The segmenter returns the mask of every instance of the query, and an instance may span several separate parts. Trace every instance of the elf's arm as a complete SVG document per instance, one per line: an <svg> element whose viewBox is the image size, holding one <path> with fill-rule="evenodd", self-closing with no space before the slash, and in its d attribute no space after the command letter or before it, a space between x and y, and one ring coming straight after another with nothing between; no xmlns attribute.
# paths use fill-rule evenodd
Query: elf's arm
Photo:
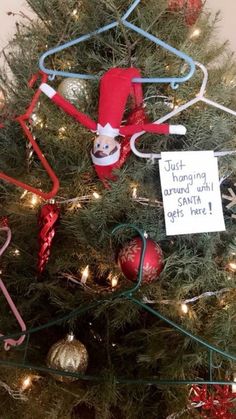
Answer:
<svg viewBox="0 0 236 419"><path fill-rule="evenodd" d="M129 136L143 131L152 133L168 135L168 134L185 135L186 133L186 128L182 125L157 124L151 123L146 124L131 125L123 126L119 129L121 135L129 135Z"/></svg>
<svg viewBox="0 0 236 419"><path fill-rule="evenodd" d="M59 107L83 125L92 131L96 131L97 127L97 124L89 117L85 114L77 110L78 109L74 106L62 96L53 89L52 87L45 83L42 83L39 88L45 94Z"/></svg>

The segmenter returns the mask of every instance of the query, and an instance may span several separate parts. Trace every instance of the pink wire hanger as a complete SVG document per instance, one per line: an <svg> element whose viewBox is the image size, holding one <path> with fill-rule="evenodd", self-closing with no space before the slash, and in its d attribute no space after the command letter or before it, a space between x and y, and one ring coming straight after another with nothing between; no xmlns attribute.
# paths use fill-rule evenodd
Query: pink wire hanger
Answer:
<svg viewBox="0 0 236 419"><path fill-rule="evenodd" d="M10 307L12 312L21 328L21 332L26 331L26 326L12 299L4 283L0 277L0 287ZM4 339L4 348L5 350L9 350L12 346L18 346L22 344L25 338L25 335L21 335L17 340L10 338ZM7 226L2 226L4 227L0 227L0 232L3 231L7 233L7 237L5 242L1 248L0 251L0 258L9 245L11 240L11 231L9 227ZM0 333L1 338L5 334Z"/></svg>

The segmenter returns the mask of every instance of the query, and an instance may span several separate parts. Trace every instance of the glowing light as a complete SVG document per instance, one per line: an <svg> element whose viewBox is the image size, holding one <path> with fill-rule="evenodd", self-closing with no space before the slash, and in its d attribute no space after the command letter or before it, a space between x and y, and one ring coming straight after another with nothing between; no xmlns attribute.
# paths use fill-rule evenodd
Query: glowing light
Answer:
<svg viewBox="0 0 236 419"><path fill-rule="evenodd" d="M30 203L32 207L34 207L39 203L39 199L38 196L33 194L30 200Z"/></svg>
<svg viewBox="0 0 236 419"><path fill-rule="evenodd" d="M113 288L117 287L118 283L118 277L117 276L113 276L111 279L111 283L112 287Z"/></svg>
<svg viewBox="0 0 236 419"><path fill-rule="evenodd" d="M93 192L93 196L95 199L99 199L100 197L100 196L97 192Z"/></svg>
<svg viewBox="0 0 236 419"><path fill-rule="evenodd" d="M235 271L236 271L236 261L233 261L228 264L228 265L230 269L230 270Z"/></svg>
<svg viewBox="0 0 236 419"><path fill-rule="evenodd" d="M25 190L20 197L20 199L22 199L27 195L28 191Z"/></svg>
<svg viewBox="0 0 236 419"><path fill-rule="evenodd" d="M58 133L60 137L63 137L66 131L66 127L63 126L59 128Z"/></svg>
<svg viewBox="0 0 236 419"><path fill-rule="evenodd" d="M182 303L181 306L181 311L184 313L182 314L187 314L189 310L188 305L184 303Z"/></svg>
<svg viewBox="0 0 236 419"><path fill-rule="evenodd" d="M39 118L37 114L36 113L32 113L31 116L31 118L32 122L37 123L39 120Z"/></svg>
<svg viewBox="0 0 236 419"><path fill-rule="evenodd" d="M72 15L75 16L78 14L78 10L76 8L72 11Z"/></svg>
<svg viewBox="0 0 236 419"><path fill-rule="evenodd" d="M236 384L233 385L232 386L232 392L235 393L236 393ZM233 376L233 381L236 383L236 373L234 373Z"/></svg>
<svg viewBox="0 0 236 419"><path fill-rule="evenodd" d="M21 390L24 391L30 388L32 384L32 378L31 376L27 376L27 377L23 379L21 386Z"/></svg>
<svg viewBox="0 0 236 419"><path fill-rule="evenodd" d="M20 254L20 253L19 249L15 249L13 252L14 256L19 256Z"/></svg>
<svg viewBox="0 0 236 419"><path fill-rule="evenodd" d="M137 198L137 187L133 187L132 194L132 198L135 199Z"/></svg>
<svg viewBox="0 0 236 419"><path fill-rule="evenodd" d="M89 266L88 264L82 272L81 283L86 284L89 274Z"/></svg>
<svg viewBox="0 0 236 419"><path fill-rule="evenodd" d="M1 276L3 272L0 268L0 274Z"/></svg>
<svg viewBox="0 0 236 419"><path fill-rule="evenodd" d="M200 35L201 31L199 28L197 28L193 30L190 36L190 39L198 37Z"/></svg>

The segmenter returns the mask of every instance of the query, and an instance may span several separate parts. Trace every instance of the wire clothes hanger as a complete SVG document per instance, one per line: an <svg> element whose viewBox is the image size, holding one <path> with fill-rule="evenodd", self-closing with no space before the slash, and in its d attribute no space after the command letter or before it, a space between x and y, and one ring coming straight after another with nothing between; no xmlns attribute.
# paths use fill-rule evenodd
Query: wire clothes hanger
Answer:
<svg viewBox="0 0 236 419"><path fill-rule="evenodd" d="M132 229L139 234L142 240L142 246L139 269L137 279L137 283L130 289L121 292L113 293L109 296L98 300L78 308L63 317L55 319L41 326L32 328L20 333L16 333L6 336L1 336L0 341L6 339L27 335L26 347L24 352L24 356L22 362L7 361L0 359L0 365L18 368L40 371L44 373L49 373L56 374L61 376L74 377L81 380L100 382L107 381L109 378L96 375L83 375L78 373L49 368L44 366L33 365L26 362L29 341L32 334L51 327L57 324L63 324L67 321L91 310L103 303L120 299L128 300L139 307L166 323L178 332L185 336L189 337L192 341L197 343L208 352L208 359L209 373L207 379L194 379L181 380L159 379L154 377L142 378L133 378L115 377L114 382L118 384L126 384L130 385L134 384L153 385L191 385L196 384L200 385L204 384L215 385L234 385L235 381L218 381L214 380L214 370L213 355L216 354L228 360L236 362L236 355L230 354L210 344L199 337L194 335L186 330L146 304L133 296L139 289L142 281L142 275L144 259L146 248L146 238L142 231L133 225L127 224L122 224L114 228L111 234L114 235L119 229Z"/></svg>
<svg viewBox="0 0 236 419"><path fill-rule="evenodd" d="M11 309L11 310L15 317L22 331L22 332L26 331L26 326L12 299L4 283L0 277L0 288L2 291ZM16 339L9 337L5 337L1 332L0 334L1 340L4 340L4 348L5 350L9 350L12 346L18 346L22 344L25 338L24 334L19 336L18 339ZM11 240L11 231L9 227L7 226L3 226L1 227L0 228L0 232L3 232L2 231L7 233L7 237L5 242L1 248L0 251L0 257L1 257L9 245Z"/></svg>
<svg viewBox="0 0 236 419"><path fill-rule="evenodd" d="M232 115L236 116L236 111L233 110L207 98L204 96L206 89L208 78L208 72L205 66L198 62L194 64L202 70L204 76L202 84L199 92L196 97L184 104L175 109L153 123L159 124L164 122L177 115L195 104L199 102L203 102L208 104L221 110ZM154 162L155 159L161 159L161 153L143 153L137 150L135 143L137 139L145 133L144 131L133 135L130 141L131 149L135 155L141 158L149 159L150 161ZM214 155L218 157L235 154L236 150L234 151L223 151L215 152Z"/></svg>
<svg viewBox="0 0 236 419"><path fill-rule="evenodd" d="M190 68L188 73L184 76L180 77L146 78L134 78L132 82L143 83L170 83L172 88L176 89L179 83L182 83L190 79L193 75L195 71L195 65L193 59L186 54L169 45L163 41L131 23L127 21L127 19L140 2L140 0L135 0L124 15L120 19L109 24L88 34L83 35L76 39L54 48L50 49L41 56L39 62L39 68L44 72L49 75L49 79L53 80L55 76L72 77L84 79L97 79L98 77L93 75L87 74L74 73L49 69L45 67L45 59L54 54L62 51L70 47L78 44L118 26L121 24L137 33L165 49L171 53L184 60Z"/></svg>
<svg viewBox="0 0 236 419"><path fill-rule="evenodd" d="M9 176L2 172L0 172L0 179L4 180L15 185L35 194L41 196L44 200L53 198L56 194L59 188L59 181L53 170L46 159L44 155L40 149L32 134L26 123L30 118L38 102L41 91L40 89L37 89L30 104L26 110L24 114L21 115L14 118L15 121L19 123L23 131L31 145L34 151L38 157L41 163L51 180L53 184L51 191L47 192L44 192L41 190ZM34 85L38 78L41 78L42 82L47 82L47 75L39 71L37 74L34 74L28 84L28 85L32 89ZM0 128L4 128L4 124L0 124Z"/></svg>

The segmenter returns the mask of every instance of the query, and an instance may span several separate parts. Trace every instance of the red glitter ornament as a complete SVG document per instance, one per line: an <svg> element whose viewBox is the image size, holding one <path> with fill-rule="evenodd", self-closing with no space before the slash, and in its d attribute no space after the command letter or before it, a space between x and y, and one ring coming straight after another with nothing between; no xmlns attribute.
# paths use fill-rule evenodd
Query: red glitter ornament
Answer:
<svg viewBox="0 0 236 419"><path fill-rule="evenodd" d="M222 386L218 385L214 385L209 388L207 385L198 386L194 385L191 392L191 406L194 406L199 409L202 418L219 419L217 418L226 419L235 419L236 415L233 413L231 411L234 406L235 409L235 404L234 400L236 395L232 391L232 386L228 385Z"/></svg>
<svg viewBox="0 0 236 419"><path fill-rule="evenodd" d="M124 247L119 253L118 258L118 263L122 272L126 278L133 281L137 281L138 272L139 268L142 249L142 239L138 236L128 243ZM156 280L163 268L163 256L162 251L160 247L156 242L151 239L146 239L146 249L144 259L143 269L142 276L142 282L146 283L150 283Z"/></svg>
<svg viewBox="0 0 236 419"><path fill-rule="evenodd" d="M38 260L37 269L40 275L45 268L46 264L48 261L50 255L52 243L53 238L55 234L55 224L59 217L60 211L59 207L55 204L45 204L41 209L39 217L38 224L40 228L39 235L39 244L40 248L38 254Z"/></svg>
<svg viewBox="0 0 236 419"><path fill-rule="evenodd" d="M191 26L195 24L202 10L203 5L203 1L201 0L169 0L168 5L168 10L177 12L179 11L183 11L184 16L186 24L189 26Z"/></svg>

